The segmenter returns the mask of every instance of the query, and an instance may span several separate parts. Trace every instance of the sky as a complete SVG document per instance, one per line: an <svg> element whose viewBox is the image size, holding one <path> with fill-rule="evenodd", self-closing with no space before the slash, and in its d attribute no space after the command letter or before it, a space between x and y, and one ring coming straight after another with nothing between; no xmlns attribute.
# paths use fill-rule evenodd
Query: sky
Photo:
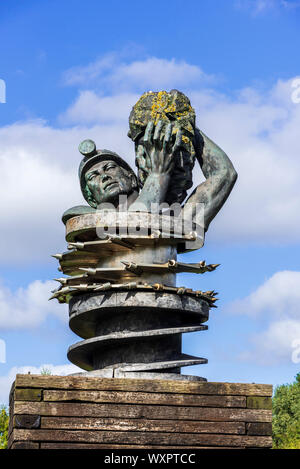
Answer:
<svg viewBox="0 0 300 469"><path fill-rule="evenodd" d="M196 289L218 291L218 308L211 310L208 331L184 335L183 352L208 358L208 364L184 369L184 373L202 375L210 381L269 383L274 386L293 381L300 368L300 265L299 261L300 229L299 209L300 205L300 68L298 59L300 46L300 0L182 0L142 2L113 0L109 2L68 0L0 1L0 199L1 214L0 271L0 403L7 404L9 390L16 373L39 373L46 368L54 374L68 374L78 370L65 357L68 347L80 339L68 329L68 307L48 300L56 283L51 280L57 276L57 262L50 255L66 250L61 215L67 208L84 203L76 176L80 160L78 144L87 137L95 140L98 148L107 148L120 154L134 167L134 148L127 135L129 111L143 92L176 89L188 94L197 116L197 125L229 155L239 175L233 191L222 210L211 224L202 250L180 256L183 262L221 263L216 271L203 275L179 274L177 284ZM194 185L203 179L199 168L195 168Z"/></svg>

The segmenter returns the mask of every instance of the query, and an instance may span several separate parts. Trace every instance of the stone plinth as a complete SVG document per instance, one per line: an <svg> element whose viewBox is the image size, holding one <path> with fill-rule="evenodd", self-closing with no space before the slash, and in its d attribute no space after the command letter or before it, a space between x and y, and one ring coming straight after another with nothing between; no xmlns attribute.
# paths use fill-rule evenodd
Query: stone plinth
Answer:
<svg viewBox="0 0 300 469"><path fill-rule="evenodd" d="M10 408L9 449L23 448L53 448L95 448L111 449L144 448L174 449L197 448L270 448L272 443L271 436L271 425L272 413L271 406L272 386L263 384L244 384L113 378L93 378L28 375L17 375L11 391Z"/></svg>

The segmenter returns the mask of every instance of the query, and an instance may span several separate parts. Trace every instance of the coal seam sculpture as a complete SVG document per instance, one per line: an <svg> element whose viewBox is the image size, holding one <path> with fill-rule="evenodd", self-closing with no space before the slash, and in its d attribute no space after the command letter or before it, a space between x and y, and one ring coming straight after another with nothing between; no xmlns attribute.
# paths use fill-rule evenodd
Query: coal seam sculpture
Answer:
<svg viewBox="0 0 300 469"><path fill-rule="evenodd" d="M93 140L85 140L78 146L83 158L79 167L79 177L82 194L89 205L73 207L64 212L62 219L66 227L67 252L53 256L59 260L59 270L68 276L55 279L61 284L51 297L69 304L69 323L71 330L84 339L69 347L68 357L71 362L85 370L84 376L202 380L206 378L181 374L181 367L207 363L206 359L182 353L182 333L206 330L210 307L215 307L216 292L196 290L176 286L176 274L180 272L203 274L214 270L219 264L177 262L177 254L195 250L203 246L205 232L231 192L238 175L227 155L195 125L195 113L188 98L177 90L144 93L132 109L129 119L129 136L134 142L138 175L120 156L110 150L98 150ZM193 185L193 168L197 159L205 179L187 199L187 192Z"/></svg>

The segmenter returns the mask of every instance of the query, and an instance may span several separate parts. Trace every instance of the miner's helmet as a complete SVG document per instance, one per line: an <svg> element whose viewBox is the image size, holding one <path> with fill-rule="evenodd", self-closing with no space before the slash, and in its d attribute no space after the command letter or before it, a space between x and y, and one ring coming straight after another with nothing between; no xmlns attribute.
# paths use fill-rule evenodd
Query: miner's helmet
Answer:
<svg viewBox="0 0 300 469"><path fill-rule="evenodd" d="M88 139L81 142L78 147L79 151L83 156L83 158L80 163L78 174L79 175L80 183L81 190L85 199L87 200L87 193L85 175L86 173L93 165L102 161L109 161L113 160L120 166L128 171L133 172L129 165L117 154L109 150L104 149L102 150L97 150L95 142L92 140Z"/></svg>

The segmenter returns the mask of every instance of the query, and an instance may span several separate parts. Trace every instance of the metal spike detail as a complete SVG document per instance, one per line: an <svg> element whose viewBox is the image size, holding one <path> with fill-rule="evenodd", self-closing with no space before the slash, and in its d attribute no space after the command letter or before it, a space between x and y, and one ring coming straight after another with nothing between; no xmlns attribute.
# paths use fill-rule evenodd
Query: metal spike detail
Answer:
<svg viewBox="0 0 300 469"><path fill-rule="evenodd" d="M70 301L70 321L77 321L79 334L84 339L70 347L68 354L70 361L86 369L112 368L112 376L135 372L143 374L164 373L176 374L181 367L208 362L204 358L188 356L181 353L181 334L191 332L202 331L208 329L202 323L208 320L209 308L215 308L217 299L215 290L208 291L193 290L184 286L175 287L175 274L185 272L201 274L214 271L220 264L206 264L205 260L195 263L178 262L176 258L176 244L200 239L194 231L184 235L172 234L172 241L167 241L171 234L159 229L146 235L122 237L118 236L109 236L103 240L78 236L79 241L69 241L68 246L69 252L54 254L53 257L60 261L59 271L69 276L53 279L60 284L58 288L53 290L50 299L56 299L61 303ZM139 257L137 253L145 248L154 250L156 246L162 246L166 253L161 257L164 263L144 263L138 261L147 259L151 262L156 256ZM116 324L112 319L114 314L118 317ZM111 262L108 256L114 256L118 254ZM165 353L169 346L172 353ZM125 259L119 260L123 252ZM145 322L145 310L148 316ZM126 364L117 361L126 360ZM82 304L83 315L80 310Z"/></svg>
<svg viewBox="0 0 300 469"><path fill-rule="evenodd" d="M56 259L61 260L63 258L63 254L55 254L53 255L50 256Z"/></svg>

